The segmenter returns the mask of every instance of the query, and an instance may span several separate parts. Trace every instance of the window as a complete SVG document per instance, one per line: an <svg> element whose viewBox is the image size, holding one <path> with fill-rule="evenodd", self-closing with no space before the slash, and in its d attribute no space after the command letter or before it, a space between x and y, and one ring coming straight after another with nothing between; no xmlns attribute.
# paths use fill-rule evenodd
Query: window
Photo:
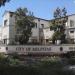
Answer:
<svg viewBox="0 0 75 75"><path fill-rule="evenodd" d="M37 23L35 23L35 28L37 28Z"/></svg>
<svg viewBox="0 0 75 75"><path fill-rule="evenodd" d="M14 16L12 15L14 14L10 14L10 17Z"/></svg>
<svg viewBox="0 0 75 75"><path fill-rule="evenodd" d="M70 27L74 27L74 21L72 20L70 20Z"/></svg>
<svg viewBox="0 0 75 75"><path fill-rule="evenodd" d="M74 33L74 31L70 31L70 33Z"/></svg>
<svg viewBox="0 0 75 75"><path fill-rule="evenodd" d="M4 26L8 25L7 24L7 20L4 20Z"/></svg>
<svg viewBox="0 0 75 75"><path fill-rule="evenodd" d="M42 28L44 28L44 24L41 24Z"/></svg>
<svg viewBox="0 0 75 75"><path fill-rule="evenodd" d="M50 41L48 40L50 39L46 39L46 42Z"/></svg>
<svg viewBox="0 0 75 75"><path fill-rule="evenodd" d="M7 39L4 39L4 44L7 44Z"/></svg>

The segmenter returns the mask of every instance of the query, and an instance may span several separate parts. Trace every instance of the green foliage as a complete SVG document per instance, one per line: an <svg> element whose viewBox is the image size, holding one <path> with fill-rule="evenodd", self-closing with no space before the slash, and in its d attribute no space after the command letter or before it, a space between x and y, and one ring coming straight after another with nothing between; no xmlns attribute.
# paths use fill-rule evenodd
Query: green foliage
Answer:
<svg viewBox="0 0 75 75"><path fill-rule="evenodd" d="M61 40L61 43L66 43L65 36L65 34L58 31L57 31L53 34L52 39L53 40Z"/></svg>
<svg viewBox="0 0 75 75"><path fill-rule="evenodd" d="M0 65L5 64L6 63L6 59L5 54L1 53L0 54Z"/></svg>
<svg viewBox="0 0 75 75"><path fill-rule="evenodd" d="M19 32L15 34L17 34L15 38L15 40L21 44L27 44L28 41L30 36L31 36L32 32L31 31L32 29L35 25L34 21L33 23L34 18L33 13L29 13L27 9L28 8L18 8L15 13L16 15L16 22L15 27L16 25L16 31Z"/></svg>
<svg viewBox="0 0 75 75"><path fill-rule="evenodd" d="M60 39L62 37L59 35L62 35L60 31L59 33L58 31L54 33L52 38L56 40Z"/></svg>
<svg viewBox="0 0 75 75"><path fill-rule="evenodd" d="M67 12L65 8L62 9L62 10L59 8L57 8L54 12L54 17L55 19L51 21L50 29L55 31L54 35L53 33L52 40L54 44L56 40L61 40L61 43L65 43L65 33L64 35L65 31L65 24L67 20L66 12L67 14Z"/></svg>
<svg viewBox="0 0 75 75"><path fill-rule="evenodd" d="M11 57L14 59L19 59L19 54L15 52L13 53L11 53L10 56Z"/></svg>
<svg viewBox="0 0 75 75"><path fill-rule="evenodd" d="M64 65L61 60L60 58L56 57L52 58L54 57L48 58L47 58L41 61L36 64L26 65L28 64L22 65L18 65L18 62L17 61L19 60L15 59L11 59L11 57L9 58L10 62L10 65L5 64L7 65L0 65L0 75L75 75L75 73L69 70L63 70L64 66ZM48 59L50 60L47 60Z"/></svg>
<svg viewBox="0 0 75 75"><path fill-rule="evenodd" d="M9 57L6 58L8 62L7 61L8 65L19 65L20 64L19 55L17 53L13 53L7 56Z"/></svg>
<svg viewBox="0 0 75 75"><path fill-rule="evenodd" d="M65 17L67 13L66 8L64 8L61 10L58 6L54 12L54 18L58 18Z"/></svg>
<svg viewBox="0 0 75 75"><path fill-rule="evenodd" d="M10 55L6 55L2 53L0 53L0 67L2 65L6 66L7 65L18 65L19 63L18 55L14 53L15 54Z"/></svg>
<svg viewBox="0 0 75 75"><path fill-rule="evenodd" d="M5 54L4 53L0 53L0 59L1 59L5 58Z"/></svg>
<svg viewBox="0 0 75 75"><path fill-rule="evenodd" d="M71 65L75 65L75 51L70 51L66 53L65 56L67 59L67 63Z"/></svg>
<svg viewBox="0 0 75 75"><path fill-rule="evenodd" d="M19 65L19 60L17 59L9 58L8 61L9 61L9 65L13 65L14 66L15 65Z"/></svg>
<svg viewBox="0 0 75 75"><path fill-rule="evenodd" d="M3 54L0 54L0 75L26 75L24 74L29 75L75 75L75 71L74 73L73 71L64 69L64 67L68 65L66 64L65 66L64 64L61 58L57 57L46 57L40 61L35 61L38 63L34 64L27 64L29 63L21 65L20 66L19 59L16 57L18 57L17 53L12 53L14 54L10 55L7 56ZM73 65L75 64L75 59L71 58L69 59L68 59L67 63L68 61L68 64ZM73 52L69 55L73 55L72 54L74 55L74 52Z"/></svg>
<svg viewBox="0 0 75 75"><path fill-rule="evenodd" d="M75 65L75 58L69 58L68 61L69 64L71 65Z"/></svg>
<svg viewBox="0 0 75 75"><path fill-rule="evenodd" d="M21 66L11 66L1 67L0 65L0 75L75 75L75 73L74 73L71 71L63 71L65 72L61 71L61 68L58 69L58 67L56 68L57 67L53 68L52 67L50 68L46 68L51 66L49 65L45 65L45 67L37 67L27 66L29 67Z"/></svg>
<svg viewBox="0 0 75 75"><path fill-rule="evenodd" d="M0 0L0 6L4 5L2 6L4 6L6 2L9 2L11 0Z"/></svg>

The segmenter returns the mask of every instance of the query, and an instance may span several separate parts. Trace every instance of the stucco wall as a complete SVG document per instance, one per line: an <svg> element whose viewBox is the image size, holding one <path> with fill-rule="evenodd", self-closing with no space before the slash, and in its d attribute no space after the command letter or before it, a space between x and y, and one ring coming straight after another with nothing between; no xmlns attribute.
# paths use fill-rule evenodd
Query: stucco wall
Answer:
<svg viewBox="0 0 75 75"><path fill-rule="evenodd" d="M18 52L16 53L23 54L33 53L31 54L35 53L33 54L40 53L49 53L47 54L54 53L66 53L68 51L75 51L75 44L65 45L67 44L63 45L58 45L44 46L34 46L36 45L32 46L26 46L22 45L12 46L14 45L10 46L0 46L0 52L11 53ZM59 49L62 47L62 50Z"/></svg>
<svg viewBox="0 0 75 75"><path fill-rule="evenodd" d="M75 39L75 15L70 16L68 17L67 26L67 35L66 33L67 37L67 38L74 39ZM74 23L74 26L72 28L70 25L70 21L71 19ZM70 31L74 31L74 33L70 33Z"/></svg>
<svg viewBox="0 0 75 75"><path fill-rule="evenodd" d="M46 28L48 29L43 29L44 37L45 39L49 39L52 38L53 33L54 35L54 30L51 31L50 28Z"/></svg>

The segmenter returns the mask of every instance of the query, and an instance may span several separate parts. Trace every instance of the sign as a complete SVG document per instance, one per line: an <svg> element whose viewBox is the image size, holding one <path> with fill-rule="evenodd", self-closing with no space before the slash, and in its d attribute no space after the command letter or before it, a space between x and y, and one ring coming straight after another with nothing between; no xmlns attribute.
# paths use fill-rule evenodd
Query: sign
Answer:
<svg viewBox="0 0 75 75"><path fill-rule="evenodd" d="M34 51L32 52L41 51L51 51L51 47L25 47L27 48L23 47L18 47L17 46L16 51L24 51L29 52Z"/></svg>

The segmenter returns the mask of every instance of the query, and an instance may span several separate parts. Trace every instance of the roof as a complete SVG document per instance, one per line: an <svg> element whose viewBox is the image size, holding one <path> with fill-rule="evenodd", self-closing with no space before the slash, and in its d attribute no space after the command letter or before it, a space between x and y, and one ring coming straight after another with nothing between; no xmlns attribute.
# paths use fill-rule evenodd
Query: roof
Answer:
<svg viewBox="0 0 75 75"><path fill-rule="evenodd" d="M3 16L7 13L15 14L14 13L14 12L9 11L5 11L3 15L1 16Z"/></svg>
<svg viewBox="0 0 75 75"><path fill-rule="evenodd" d="M40 20L49 21L56 20L54 19L49 20L37 17L35 17L33 18ZM4 17L4 14L8 12L12 14L14 14L14 12L10 11L5 11L3 15ZM75 14L72 14L70 15L65 16L67 17L75 15ZM65 17L61 17L64 18L65 18ZM59 19L61 18L56 18Z"/></svg>
<svg viewBox="0 0 75 75"><path fill-rule="evenodd" d="M37 19L47 21L51 21L46 19L36 17L33 18Z"/></svg>
<svg viewBox="0 0 75 75"><path fill-rule="evenodd" d="M68 17L71 16L75 15L75 14L70 14L72 15L68 15Z"/></svg>
<svg viewBox="0 0 75 75"><path fill-rule="evenodd" d="M40 20L49 21L49 20L41 18L35 17L33 18ZM14 12L9 11L5 11L3 15L3 16L7 13L15 14L14 13Z"/></svg>
<svg viewBox="0 0 75 75"><path fill-rule="evenodd" d="M70 15L65 16L67 17L74 16L75 14L72 14ZM57 19L66 18L64 17L60 17L62 18L57 18ZM51 21L56 19L52 19L50 19L52 20L48 20Z"/></svg>

